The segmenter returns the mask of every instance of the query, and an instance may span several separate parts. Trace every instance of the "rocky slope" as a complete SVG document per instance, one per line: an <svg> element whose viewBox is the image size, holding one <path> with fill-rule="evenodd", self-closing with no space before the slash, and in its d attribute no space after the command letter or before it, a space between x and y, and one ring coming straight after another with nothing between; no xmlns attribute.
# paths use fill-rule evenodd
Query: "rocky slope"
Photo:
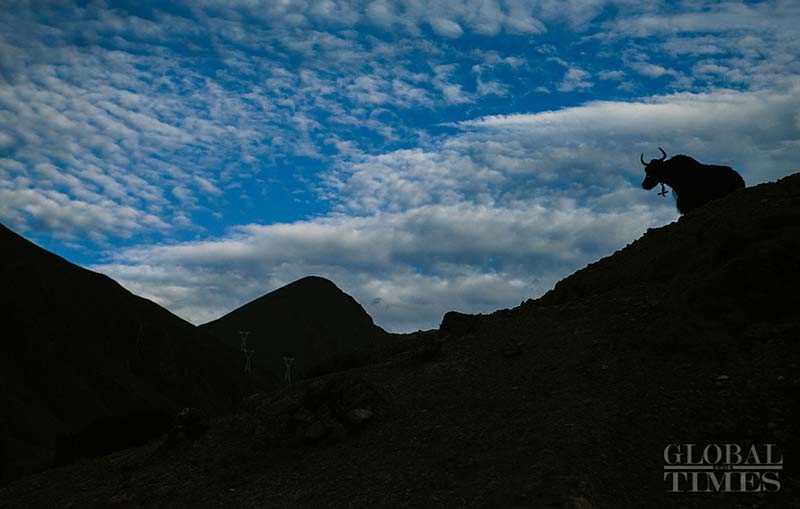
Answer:
<svg viewBox="0 0 800 509"><path fill-rule="evenodd" d="M250 396L236 414L214 421L204 437L177 443L167 440L33 476L0 489L0 502L12 506L48 506L52 504L139 506L344 507L741 507L800 507L800 447L797 425L800 420L800 315L796 311L800 268L796 262L800 239L800 174L733 194L648 233L628 247L568 277L545 296L512 309L476 316L448 314L438 332L420 335L405 351L392 353L371 365L295 384L275 392ZM785 460L779 491L766 493L670 493L664 478L664 448L671 443L773 444Z"/></svg>

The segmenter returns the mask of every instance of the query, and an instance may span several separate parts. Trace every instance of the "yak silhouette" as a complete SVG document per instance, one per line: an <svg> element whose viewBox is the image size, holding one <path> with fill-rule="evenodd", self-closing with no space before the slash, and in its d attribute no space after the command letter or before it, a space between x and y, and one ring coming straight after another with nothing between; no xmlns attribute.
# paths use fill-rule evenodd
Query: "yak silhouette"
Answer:
<svg viewBox="0 0 800 509"><path fill-rule="evenodd" d="M670 186L677 198L677 208L681 214L685 214L713 200L745 187L745 182L737 171L727 166L711 165L705 165L686 155L677 155L667 160L667 153L659 146L662 157L645 163L643 153L639 159L645 167L646 176L641 186L646 190L651 190L658 184L662 184L662 191L658 194L665 195L664 184Z"/></svg>

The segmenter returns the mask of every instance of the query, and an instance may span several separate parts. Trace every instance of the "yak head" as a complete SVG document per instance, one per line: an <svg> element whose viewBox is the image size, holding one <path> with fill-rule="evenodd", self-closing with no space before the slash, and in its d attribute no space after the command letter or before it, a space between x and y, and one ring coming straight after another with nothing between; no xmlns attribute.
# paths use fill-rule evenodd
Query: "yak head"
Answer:
<svg viewBox="0 0 800 509"><path fill-rule="evenodd" d="M665 163L667 155L661 147L658 147L662 154L661 159L653 159L648 163L644 162L643 155L641 153L640 160L645 167L646 176L641 186L646 190L652 190L658 183L663 183L668 169Z"/></svg>

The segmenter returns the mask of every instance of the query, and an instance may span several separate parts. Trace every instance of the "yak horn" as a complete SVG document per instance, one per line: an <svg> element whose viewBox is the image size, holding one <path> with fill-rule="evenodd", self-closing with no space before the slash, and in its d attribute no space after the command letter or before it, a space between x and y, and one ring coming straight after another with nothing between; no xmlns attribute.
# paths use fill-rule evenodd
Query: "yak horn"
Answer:
<svg viewBox="0 0 800 509"><path fill-rule="evenodd" d="M647 166L647 162L646 164L643 158L643 152L640 156L640 160L643 165L646 166Z"/></svg>
<svg viewBox="0 0 800 509"><path fill-rule="evenodd" d="M660 161L664 161L666 159L667 155L665 151L660 147L658 147L661 152L663 155L663 156L660 160Z"/></svg>

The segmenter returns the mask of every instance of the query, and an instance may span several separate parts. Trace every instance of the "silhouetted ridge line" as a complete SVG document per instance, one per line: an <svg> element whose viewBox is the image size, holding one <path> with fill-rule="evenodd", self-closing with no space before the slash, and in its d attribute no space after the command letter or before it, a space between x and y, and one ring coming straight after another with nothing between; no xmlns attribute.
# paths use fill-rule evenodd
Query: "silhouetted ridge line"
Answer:
<svg viewBox="0 0 800 509"><path fill-rule="evenodd" d="M253 350L252 367L255 371L281 379L287 375L284 357L293 359L291 368L294 379L328 370L338 365L351 367L359 363L358 358L373 351L387 341L389 335L381 328L375 325L373 319L355 299L344 292L330 280L317 276L307 276L264 295L219 318L200 327L216 336L230 347L241 344L241 331L248 331L247 346Z"/></svg>
<svg viewBox="0 0 800 509"><path fill-rule="evenodd" d="M61 445L58 461L63 464L76 457L103 452L141 441L143 429L148 436L163 430L165 418L185 406L197 406L216 413L231 410L248 391L250 382L245 378L235 354L187 322L148 300L134 295L107 276L81 268L42 248L0 225L0 308L3 314L0 336L0 373L4 373L0 393L3 417L0 421L0 446L4 455L1 476L5 479L52 465L60 444L70 443L69 451ZM129 426L134 417L156 415L141 426ZM90 431L102 428L102 433Z"/></svg>
<svg viewBox="0 0 800 509"><path fill-rule="evenodd" d="M800 483L792 458L800 457L800 439L795 429L799 418L800 319L793 296L800 283L800 175L757 186L712 202L672 224L651 230L628 247L563 279L545 297L487 315L446 314L440 330L408 335L393 344L381 361L248 397L238 414L212 420L203 438L184 448L151 444L0 487L0 505L51 506L53 502L80 507L120 502L130 506L179 505L338 507L462 507L466 500L485 507L729 507L738 500L770 507L800 507ZM682 481L683 493L673 493L664 475L665 451L674 444L696 444L697 457L710 444L774 445L775 454L787 459L780 474L781 490L748 494L702 491L713 483L706 478L698 491L690 492L692 478ZM766 487L759 472L732 478L729 486ZM300 317L311 322L313 298L300 299ZM734 469L714 469L715 480L741 475ZM288 321L297 339L301 321Z"/></svg>
<svg viewBox="0 0 800 509"><path fill-rule="evenodd" d="M790 292L786 282L797 273L796 254L800 248L800 235L794 238L788 232L799 225L800 174L794 174L776 182L758 185L714 201L669 225L649 230L639 239L611 255L591 264L558 282L555 287L538 300L528 301L527 305L554 305L590 296L612 293L628 286L668 289L668 300L664 303L666 316L668 309L691 308L699 312L732 312L730 319L739 323L763 318L770 314L790 312L792 306L791 299L774 300L773 296ZM743 309L738 299L742 288L747 288L749 306ZM779 243L774 240L775 231L788 229ZM735 287L736 291L719 292L728 285ZM762 308L763 302L770 302L770 311ZM765 272L760 267L770 265L772 270ZM711 300L703 295L716 295Z"/></svg>

